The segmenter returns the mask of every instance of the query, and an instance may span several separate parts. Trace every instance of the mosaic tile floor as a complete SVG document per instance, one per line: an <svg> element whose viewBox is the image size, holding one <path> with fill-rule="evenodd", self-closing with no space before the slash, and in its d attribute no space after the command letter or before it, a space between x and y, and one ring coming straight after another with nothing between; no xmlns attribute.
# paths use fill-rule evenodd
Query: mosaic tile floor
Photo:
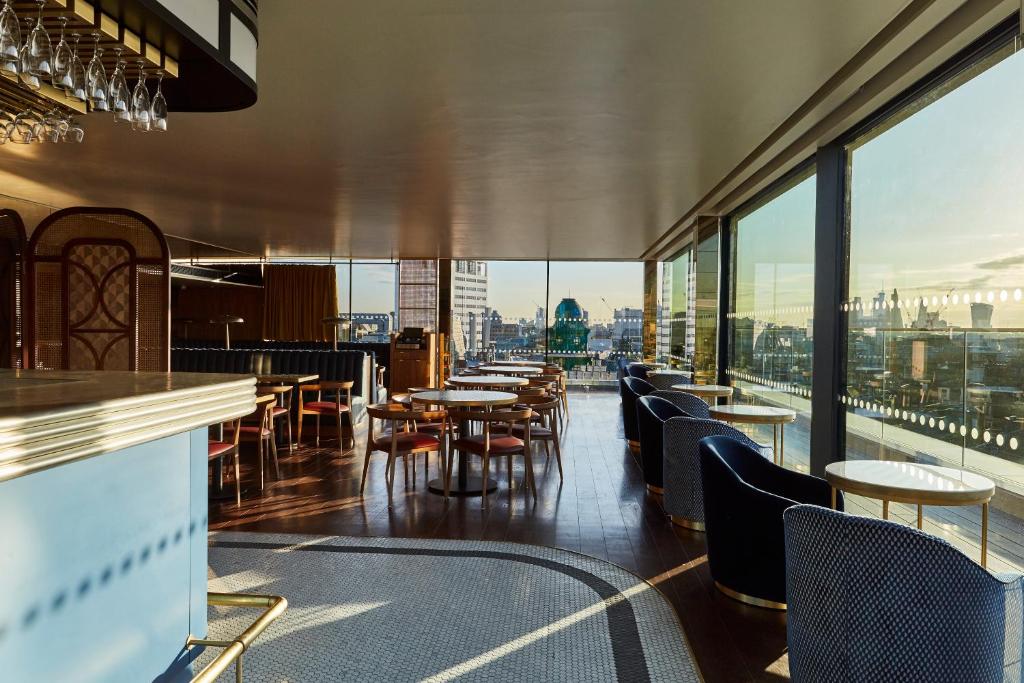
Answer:
<svg viewBox="0 0 1024 683"><path fill-rule="evenodd" d="M338 537L223 532L210 535L210 590L284 595L289 601L288 611L263 634L245 658L245 681L354 681L701 681L674 611L660 593L634 575L602 560L546 547L496 542ZM255 617L251 610L210 608L210 638L226 637L239 632ZM215 653L208 650L197 663L204 665ZM232 682L233 670L220 678Z"/></svg>

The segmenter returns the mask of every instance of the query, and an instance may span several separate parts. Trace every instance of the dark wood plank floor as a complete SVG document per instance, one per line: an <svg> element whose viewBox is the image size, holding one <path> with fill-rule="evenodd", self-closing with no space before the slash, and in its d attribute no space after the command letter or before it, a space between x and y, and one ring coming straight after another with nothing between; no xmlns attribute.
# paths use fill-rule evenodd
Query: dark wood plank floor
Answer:
<svg viewBox="0 0 1024 683"><path fill-rule="evenodd" d="M334 440L281 455L282 479L269 481L265 494L244 499L240 510L231 502L211 503L211 529L367 536L480 539L539 544L585 553L615 563L653 582L675 607L706 681L788 680L785 640L785 617L781 613L747 607L716 592L706 565L703 535L674 527L663 514L656 498L646 494L640 470L622 439L619 400L616 392L571 392L571 415L563 437L564 482L560 483L554 457L535 464L539 497L535 505L518 488L509 495L502 462L498 492L491 495L489 511L481 511L479 498L445 500L427 491L420 455L415 488L403 486L401 467L395 483L395 506L388 510L384 475L385 456L377 452L371 461L365 498L358 496L365 442L358 434L356 449L340 456ZM518 485L522 476L521 463L512 476ZM436 465L432 458L429 476L436 476ZM252 459L251 451L244 451L244 459Z"/></svg>

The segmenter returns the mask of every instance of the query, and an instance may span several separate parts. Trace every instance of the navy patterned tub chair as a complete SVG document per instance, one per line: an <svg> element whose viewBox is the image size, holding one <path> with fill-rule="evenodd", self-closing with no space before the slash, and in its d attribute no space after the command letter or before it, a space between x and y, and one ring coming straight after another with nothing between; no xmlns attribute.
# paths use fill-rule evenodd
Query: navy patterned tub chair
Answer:
<svg viewBox="0 0 1024 683"><path fill-rule="evenodd" d="M640 447L640 461L646 486L649 491L659 495L663 493L663 428L666 420L678 417L685 417L687 413L672 403L665 399L654 396L657 392L639 398L637 402L637 418Z"/></svg>
<svg viewBox="0 0 1024 683"><path fill-rule="evenodd" d="M789 609L787 630L790 672L793 682L836 683L848 681L926 683L960 682L991 683L1022 680L1024 613L1021 575L994 575L942 539L893 522L848 515L820 507L801 505L785 510L786 581Z"/></svg>
<svg viewBox="0 0 1024 683"><path fill-rule="evenodd" d="M632 452L639 452L639 436L637 424L637 414L636 403L637 399L654 391L654 387L642 379L631 377L627 377L620 380L620 388L624 436Z"/></svg>
<svg viewBox="0 0 1024 683"><path fill-rule="evenodd" d="M784 510L800 503L829 506L832 488L823 479L785 469L770 462L757 449L728 436L710 436L699 441L700 463L709 569L716 586L724 594L748 604L775 609L786 609L786 571L783 517ZM839 492L836 505L842 510L842 496Z"/></svg>
<svg viewBox="0 0 1024 683"><path fill-rule="evenodd" d="M704 507L700 468L699 444L702 439L711 436L723 436L732 438L756 450L768 460L772 460L772 448L759 445L737 429L726 423L711 419L684 416L670 418L664 423L663 436L663 479L664 483L663 506L673 523L694 530L701 531L705 529ZM703 405L706 411L707 405L698 397L686 394ZM664 393L682 393L678 392L654 392L648 398Z"/></svg>
<svg viewBox="0 0 1024 683"><path fill-rule="evenodd" d="M627 366L626 370L627 376L641 379L645 381L649 381L648 375L649 369L641 363L636 363L634 362Z"/></svg>
<svg viewBox="0 0 1024 683"><path fill-rule="evenodd" d="M664 398L683 410L688 415L692 417L709 419L710 417L708 404L702 399L695 395L676 390L657 390L650 395Z"/></svg>

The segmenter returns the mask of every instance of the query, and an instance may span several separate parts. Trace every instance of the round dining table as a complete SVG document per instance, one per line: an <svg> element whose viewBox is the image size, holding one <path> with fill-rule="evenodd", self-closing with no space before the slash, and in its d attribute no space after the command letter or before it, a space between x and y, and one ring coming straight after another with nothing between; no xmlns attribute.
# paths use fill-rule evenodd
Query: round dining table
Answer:
<svg viewBox="0 0 1024 683"><path fill-rule="evenodd" d="M439 405L452 408L481 408L487 411L494 407L513 405L518 399L517 395L508 392L473 390L439 390L415 393L410 396L411 402L429 405ZM489 478L485 483L482 477L469 477L468 456L460 451L458 461L456 482L449 491L449 495L482 495L484 491L491 492L497 489L497 482ZM428 481L428 489L435 494L445 495L445 483L441 477ZM459 426L459 435L469 435L469 423L461 422ZM447 459L447 436L443 436L443 458Z"/></svg>
<svg viewBox="0 0 1024 683"><path fill-rule="evenodd" d="M982 567L987 567L987 541L989 504L995 492L995 483L982 475L954 468L901 461L871 460L854 460L831 463L825 468L825 478L832 488L832 509L836 508L837 490L881 500L883 520L889 518L889 502L917 505L917 529L923 528L923 505L949 506L981 505L981 540L980 563Z"/></svg>
<svg viewBox="0 0 1024 683"><path fill-rule="evenodd" d="M734 404L709 407L710 417L729 423L758 424L770 424L773 428L773 459L776 464L783 467L784 459L784 425L796 421L796 411L786 408L770 406Z"/></svg>
<svg viewBox="0 0 1024 683"><path fill-rule="evenodd" d="M703 399L710 405L714 406L719 398L730 398L733 393L733 387L725 385L701 385L688 383L673 385L671 389L695 395Z"/></svg>
<svg viewBox="0 0 1024 683"><path fill-rule="evenodd" d="M533 376L543 374L543 368L531 366L511 365L488 365L476 368L479 372L487 374L504 375L514 375Z"/></svg>
<svg viewBox="0 0 1024 683"><path fill-rule="evenodd" d="M497 389L522 387L529 385L529 380L523 377L518 377L506 375L467 375L450 377L445 381L460 388L493 388Z"/></svg>

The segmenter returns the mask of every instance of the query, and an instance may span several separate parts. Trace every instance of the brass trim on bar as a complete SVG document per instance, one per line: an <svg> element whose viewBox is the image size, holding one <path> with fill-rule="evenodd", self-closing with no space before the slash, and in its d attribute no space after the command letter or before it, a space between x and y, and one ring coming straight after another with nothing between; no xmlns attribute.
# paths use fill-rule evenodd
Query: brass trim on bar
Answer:
<svg viewBox="0 0 1024 683"><path fill-rule="evenodd" d="M263 612L243 631L231 640L200 639L190 635L186 642L186 648L197 646L220 647L225 649L219 655L191 679L191 683L213 683L232 663L237 661L235 668L235 679L237 683L242 682L242 656L262 632L287 609L287 601L283 596L208 592L207 597L207 605L233 607L264 608Z"/></svg>
<svg viewBox="0 0 1024 683"><path fill-rule="evenodd" d="M676 515L670 515L670 520L674 525L696 531L704 532L706 528L704 523L692 520Z"/></svg>
<svg viewBox="0 0 1024 683"><path fill-rule="evenodd" d="M725 595L733 599L745 604L757 607L781 611L785 611L788 609L786 604L763 599L747 595L731 589L723 585L716 580L714 583L717 589Z"/></svg>

